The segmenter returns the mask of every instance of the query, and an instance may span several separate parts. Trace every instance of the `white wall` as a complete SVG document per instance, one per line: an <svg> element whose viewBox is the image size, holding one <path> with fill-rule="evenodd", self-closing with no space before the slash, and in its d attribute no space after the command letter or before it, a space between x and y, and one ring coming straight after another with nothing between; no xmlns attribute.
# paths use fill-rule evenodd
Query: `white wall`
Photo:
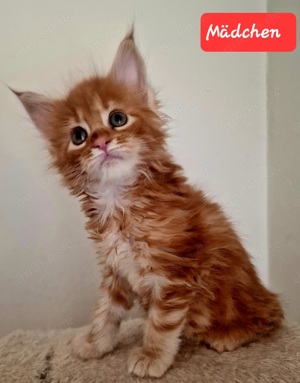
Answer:
<svg viewBox="0 0 300 383"><path fill-rule="evenodd" d="M265 12L265 2L260 0L177 1L141 0L113 1L109 0L61 1L16 0L1 2L0 65L1 79L16 89L45 92L60 96L69 85L93 71L94 64L101 69L108 69L118 44L135 14L137 41L146 60L153 84L161 90L160 94L167 113L174 118L170 146L179 162L183 164L190 178L221 202L243 236L246 246L252 254L264 281L268 280L268 270L266 226L266 156L265 53L204 53L199 47L199 18L203 12ZM84 220L77 204L57 182L57 177L47 171L47 156L42 142L17 101L4 85L0 85L0 127L1 131L0 150L0 183L1 187L0 208L0 333L4 334L16 328L42 328L76 326L87 322L96 294L98 281L94 253L83 229Z"/></svg>
<svg viewBox="0 0 300 383"><path fill-rule="evenodd" d="M277 96L268 101L268 141L269 199L268 203L269 217L269 232L270 280L271 286L280 292L288 318L300 321L300 175L299 171L300 161L300 53L299 45L300 39L300 32L298 27L297 38L298 49L291 53L273 53L268 55L268 89L277 89ZM268 4L268 12L293 12L300 20L300 2L295 0L287 0L283 2L279 0L270 0Z"/></svg>

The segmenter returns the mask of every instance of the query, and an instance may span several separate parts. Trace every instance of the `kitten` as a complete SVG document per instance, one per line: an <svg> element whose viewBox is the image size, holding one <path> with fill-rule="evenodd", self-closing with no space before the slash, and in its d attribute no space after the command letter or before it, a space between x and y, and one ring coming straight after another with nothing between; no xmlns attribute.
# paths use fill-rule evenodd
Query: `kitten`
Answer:
<svg viewBox="0 0 300 383"><path fill-rule="evenodd" d="M203 342L220 352L234 349L268 334L281 325L283 313L277 297L262 285L243 245L219 206L206 198L203 193L189 185L180 168L173 160L166 148L165 118L159 110L159 104L147 80L144 63L135 45L132 30L120 44L112 68L106 77L93 77L79 83L69 93L65 99L50 99L32 92L15 92L21 101L35 124L48 142L53 165L62 175L64 184L78 197L87 219L86 228L95 244L103 278L100 288L100 296L89 331L78 334L73 343L75 353L83 359L98 358L113 350L116 345L116 332L123 316L137 297L147 313L143 345L130 353L128 371L139 376L161 377L171 365L178 351L181 336L199 342Z"/></svg>

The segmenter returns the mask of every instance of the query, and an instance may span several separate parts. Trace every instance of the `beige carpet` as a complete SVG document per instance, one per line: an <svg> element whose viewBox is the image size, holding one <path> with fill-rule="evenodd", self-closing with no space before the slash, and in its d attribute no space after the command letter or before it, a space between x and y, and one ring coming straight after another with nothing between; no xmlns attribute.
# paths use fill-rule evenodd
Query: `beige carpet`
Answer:
<svg viewBox="0 0 300 383"><path fill-rule="evenodd" d="M235 351L219 354L202 346L182 344L181 350L174 365L161 379L139 378L131 376L127 373L126 361L129 349L134 345L140 343L143 324L143 319L133 319L121 324L120 345L113 354L107 356L100 360L81 361L71 355L70 342L76 330L72 329L46 332L30 331L16 331L0 340L0 383L31 383L35 382L54 383L119 383L157 382L168 383L223 383L263 383L267 382L278 383L295 383L300 382L300 328L294 325L287 325L271 339L266 339Z"/></svg>

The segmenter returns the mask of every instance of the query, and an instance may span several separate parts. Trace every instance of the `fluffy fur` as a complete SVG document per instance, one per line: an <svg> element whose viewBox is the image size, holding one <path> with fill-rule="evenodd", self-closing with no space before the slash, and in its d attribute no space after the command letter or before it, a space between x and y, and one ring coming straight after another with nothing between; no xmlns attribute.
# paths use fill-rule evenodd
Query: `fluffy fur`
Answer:
<svg viewBox="0 0 300 383"><path fill-rule="evenodd" d="M95 244L103 278L100 290L100 296L89 332L78 334L73 343L74 351L81 358L97 358L113 350L116 345L116 332L124 313L132 307L134 299L138 299L148 314L143 346L132 351L129 357L128 371L137 375L159 377L171 366L178 350L181 336L207 344L219 352L233 349L266 335L281 325L283 314L277 297L262 285L240 240L218 205L208 200L203 193L189 185L180 168L172 159L166 148L165 120L159 109L159 105L147 81L144 64L130 32L121 43L111 70L106 77L94 77L77 84L64 99L51 100L31 92L16 92L34 122L48 141L54 167L62 174L65 185L79 198L87 220L86 228ZM128 117L128 123L120 128L111 128L108 115L114 110L123 111ZM82 145L74 145L69 138L75 126L83 126L89 135Z"/></svg>

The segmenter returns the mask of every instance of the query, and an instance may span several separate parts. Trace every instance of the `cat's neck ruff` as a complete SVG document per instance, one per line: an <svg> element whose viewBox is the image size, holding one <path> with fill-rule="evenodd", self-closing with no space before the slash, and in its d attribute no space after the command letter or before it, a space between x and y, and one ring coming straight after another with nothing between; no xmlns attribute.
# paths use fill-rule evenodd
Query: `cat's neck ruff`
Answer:
<svg viewBox="0 0 300 383"><path fill-rule="evenodd" d="M101 221L105 222L109 217L113 216L116 208L120 209L124 212L128 202L124 197L124 187L120 187L116 186L114 187L110 186L110 187L105 189L103 188L99 194L96 203L98 208Z"/></svg>
<svg viewBox="0 0 300 383"><path fill-rule="evenodd" d="M89 183L89 188L85 192L88 196L92 197L96 205L99 212L99 217L102 222L105 222L108 218L113 216L116 209L120 210L124 212L127 207L128 209L129 201L126 197L126 193L135 182L138 174L128 174L119 179L115 180L112 182L106 182L96 181Z"/></svg>

